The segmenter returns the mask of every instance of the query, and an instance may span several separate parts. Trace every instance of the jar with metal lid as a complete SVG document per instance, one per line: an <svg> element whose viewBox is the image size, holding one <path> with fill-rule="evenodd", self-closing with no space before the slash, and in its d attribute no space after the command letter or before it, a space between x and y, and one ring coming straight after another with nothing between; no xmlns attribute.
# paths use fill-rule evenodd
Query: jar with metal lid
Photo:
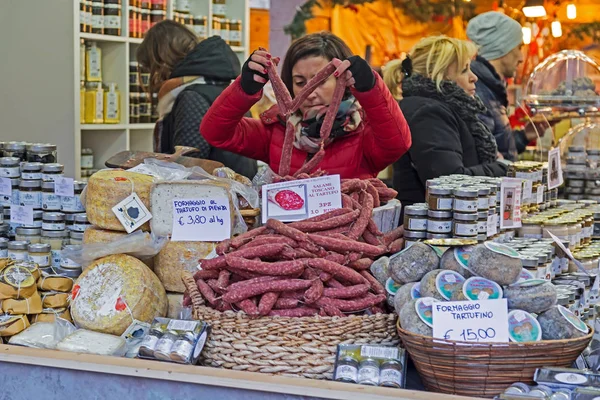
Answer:
<svg viewBox="0 0 600 400"><path fill-rule="evenodd" d="M51 249L49 244L35 243L37 244L31 244L28 246L29 260L37 264L41 268L46 268L50 267L51 263Z"/></svg>
<svg viewBox="0 0 600 400"><path fill-rule="evenodd" d="M213 14L212 21L212 30L213 34L218 35L220 35L221 29L221 18Z"/></svg>
<svg viewBox="0 0 600 400"><path fill-rule="evenodd" d="M55 178L64 176L63 172L65 167L61 164L55 163L49 163L44 165L42 171L43 175L42 176L43 181L47 181L54 182Z"/></svg>
<svg viewBox="0 0 600 400"><path fill-rule="evenodd" d="M212 0L213 14L214 15L218 17L225 18L225 17L227 13L226 0Z"/></svg>
<svg viewBox="0 0 600 400"><path fill-rule="evenodd" d="M3 236L0 233L0 258L8 258L8 246L9 240L7 237ZM2 226L3 225L0 225L0 229Z"/></svg>
<svg viewBox="0 0 600 400"><path fill-rule="evenodd" d="M17 158L21 161L27 161L26 154L26 142L20 142L13 141L7 142L4 146L3 153L4 157L12 157Z"/></svg>
<svg viewBox="0 0 600 400"><path fill-rule="evenodd" d="M432 186L428 188L428 205L430 210L439 211L451 211L453 207L453 201L452 188L445 186Z"/></svg>
<svg viewBox="0 0 600 400"><path fill-rule="evenodd" d="M170 355L172 360L179 363L188 363L192 355L194 347L195 341L195 336L193 332L184 332L178 336L173 345L171 349Z"/></svg>
<svg viewBox="0 0 600 400"><path fill-rule="evenodd" d="M42 203L41 180L21 180L19 187L19 199L20 205L33 207L35 209L42 209Z"/></svg>
<svg viewBox="0 0 600 400"><path fill-rule="evenodd" d="M168 1L164 0L151 0L151 9L154 10L162 10L166 11L167 7L166 2Z"/></svg>
<svg viewBox="0 0 600 400"><path fill-rule="evenodd" d="M25 241L10 241L8 244L8 258L18 261L28 261L28 248L29 242Z"/></svg>
<svg viewBox="0 0 600 400"><path fill-rule="evenodd" d="M121 6L117 4L104 4L104 34L108 35L119 36L121 35Z"/></svg>
<svg viewBox="0 0 600 400"><path fill-rule="evenodd" d="M130 93L130 123L135 124L140 122L139 119L139 104L140 94L138 93Z"/></svg>
<svg viewBox="0 0 600 400"><path fill-rule="evenodd" d="M150 74L149 70L144 68L140 68L140 84L143 89L148 89L150 86ZM143 93L147 95L149 94L147 93Z"/></svg>
<svg viewBox="0 0 600 400"><path fill-rule="evenodd" d="M67 230L70 230L73 225L74 221L75 214L69 213L65 213L65 223Z"/></svg>
<svg viewBox="0 0 600 400"><path fill-rule="evenodd" d="M25 162L21 167L21 179L26 180L42 180L42 170L43 164L39 162Z"/></svg>
<svg viewBox="0 0 600 400"><path fill-rule="evenodd" d="M431 209L427 211L428 220L427 218L427 231L431 233L442 234L448 234L452 232L452 212L448 211L436 211Z"/></svg>
<svg viewBox="0 0 600 400"><path fill-rule="evenodd" d="M523 219L521 228L519 228L518 235L519 237L540 239L543 237L542 226L542 220L539 220L531 218L529 219Z"/></svg>
<svg viewBox="0 0 600 400"><path fill-rule="evenodd" d="M573 250L579 246L579 241L578 239L580 235L581 228L581 224L578 223L577 220L572 219L566 221L566 224L568 232L568 236L570 244L569 249Z"/></svg>
<svg viewBox="0 0 600 400"><path fill-rule="evenodd" d="M427 232L423 231L415 231L405 230L404 236L405 242L405 248L409 248L408 247L416 242L421 241L427 239Z"/></svg>
<svg viewBox="0 0 600 400"><path fill-rule="evenodd" d="M453 209L455 212L466 213L473 213L477 212L478 206L478 188L466 188L462 187L454 190L453 192L454 196L454 200Z"/></svg>
<svg viewBox="0 0 600 400"><path fill-rule="evenodd" d="M59 267L62 257L62 247L69 244L68 231L50 231L42 230L41 244L42 243L51 245L51 256L52 254L51 265L54 267Z"/></svg>
<svg viewBox="0 0 600 400"><path fill-rule="evenodd" d="M16 228L21 226L23 224L10 222L10 208L4 208L3 211L4 217L4 221L8 221L9 228L8 235L9 238L14 238L16 233Z"/></svg>
<svg viewBox="0 0 600 400"><path fill-rule="evenodd" d="M80 232L85 232L86 229L91 226L87 219L87 215L84 213L80 214L75 214L74 216L74 220L73 225L69 228L73 231Z"/></svg>
<svg viewBox="0 0 600 400"><path fill-rule="evenodd" d="M221 38L228 44L230 44L230 40L229 36L230 30L230 21L227 19L223 18L221 21L220 28L221 28L220 33Z"/></svg>
<svg viewBox="0 0 600 400"><path fill-rule="evenodd" d="M151 123L151 106L150 99L148 93L140 93L139 108L139 123Z"/></svg>
<svg viewBox="0 0 600 400"><path fill-rule="evenodd" d="M359 365L358 374L358 383L363 385L376 386L379 384L379 376L380 374L379 363L376 359L370 358L366 358L361 361Z"/></svg>
<svg viewBox="0 0 600 400"><path fill-rule="evenodd" d="M379 386L386 387L401 388L403 381L403 367L402 363L396 360L389 360L385 361L381 364L379 380Z"/></svg>
<svg viewBox="0 0 600 400"><path fill-rule="evenodd" d="M45 164L51 163L55 163L57 159L57 146L53 144L43 143L37 143L33 144L27 144L27 161L32 162L37 162Z"/></svg>
<svg viewBox="0 0 600 400"><path fill-rule="evenodd" d="M478 215L475 213L465 213L453 212L453 233L454 237L476 239L478 234Z"/></svg>
<svg viewBox="0 0 600 400"><path fill-rule="evenodd" d="M177 340L178 334L176 331L169 330L164 333L160 338L156 344L154 352L154 358L165 361L169 361L171 360L170 356L171 350L175 341Z"/></svg>
<svg viewBox="0 0 600 400"><path fill-rule="evenodd" d="M17 178L11 178L11 195L0 195L0 206L8 208L12 205L19 205L19 186L20 180Z"/></svg>
<svg viewBox="0 0 600 400"><path fill-rule="evenodd" d="M81 245L83 244L83 240L84 234L85 233L71 230L69 231L70 243L72 245Z"/></svg>
<svg viewBox="0 0 600 400"><path fill-rule="evenodd" d="M409 230L416 231L427 231L427 209L419 206L412 205L410 206L406 206L404 212L404 227Z"/></svg>
<svg viewBox="0 0 600 400"><path fill-rule="evenodd" d="M62 231L66 229L65 224L65 215L60 212L44 212L42 219L42 229L49 231Z"/></svg>
<svg viewBox="0 0 600 400"><path fill-rule="evenodd" d="M174 10L181 13L190 13L190 0L175 0L174 3Z"/></svg>
<svg viewBox="0 0 600 400"><path fill-rule="evenodd" d="M488 216L488 212L487 210L485 211L479 211L477 214L478 220L477 218L478 224L478 234L481 235L485 235L487 239L487 228Z"/></svg>
<svg viewBox="0 0 600 400"><path fill-rule="evenodd" d="M490 192L488 199L489 201L489 206L490 208L498 206L497 205L497 200L498 194L497 192L498 190L495 184L490 184L489 188Z"/></svg>
<svg viewBox="0 0 600 400"><path fill-rule="evenodd" d="M130 93L140 92L141 90L139 72L139 66L138 62L134 61L133 61L129 63L129 89Z"/></svg>
<svg viewBox="0 0 600 400"><path fill-rule="evenodd" d="M5 222L0 224L0 241L3 239L9 239L9 232L10 228L9 224Z"/></svg>
<svg viewBox="0 0 600 400"><path fill-rule="evenodd" d="M490 205L490 189L487 187L477 187L478 193L478 203L477 210L480 211L486 211L489 209Z"/></svg>
<svg viewBox="0 0 600 400"><path fill-rule="evenodd" d="M559 220L553 219L555 220L548 220L544 223L543 230L543 238L550 238L549 232L556 236L560 239L564 241L570 241L568 227L565 221Z"/></svg>
<svg viewBox="0 0 600 400"><path fill-rule="evenodd" d="M154 358L154 351L159 340L162 337L163 333L159 326L153 326L146 335L143 339L141 345L139 349L139 355L143 357L150 358Z"/></svg>
<svg viewBox="0 0 600 400"><path fill-rule="evenodd" d="M86 185L86 182L76 181L74 183L74 196L61 196L61 210L64 212L78 213L85 212L85 208L81 201L80 196Z"/></svg>
<svg viewBox="0 0 600 400"><path fill-rule="evenodd" d="M16 227L15 239L18 241L27 241L32 244L40 243L41 237L41 228L34 228Z"/></svg>
<svg viewBox="0 0 600 400"><path fill-rule="evenodd" d="M59 274L67 276L71 278L76 279L82 272L82 266L71 259L63 256L61 259L59 268L55 268ZM81 245L65 245L63 250L71 252L75 252L81 250Z"/></svg>
<svg viewBox="0 0 600 400"><path fill-rule="evenodd" d="M55 194L54 182L42 182L42 187L41 185L42 190L41 195L42 209L45 211L61 211L61 200L60 196Z"/></svg>
<svg viewBox="0 0 600 400"><path fill-rule="evenodd" d="M104 9L102 1L92 1L92 33L97 34L104 34Z"/></svg>
<svg viewBox="0 0 600 400"><path fill-rule="evenodd" d="M0 177L7 178L20 178L20 159L16 157L2 157L0 160Z"/></svg>
<svg viewBox="0 0 600 400"><path fill-rule="evenodd" d="M229 27L230 28L229 33L229 44L232 46L242 46L243 35L242 22L241 20L231 20Z"/></svg>
<svg viewBox="0 0 600 400"><path fill-rule="evenodd" d="M151 26L153 26L162 21L166 19L166 11L164 10L152 10L150 14L151 22Z"/></svg>
<svg viewBox="0 0 600 400"><path fill-rule="evenodd" d="M358 377L358 372L359 362L354 357L350 356L345 356L337 360L335 370L335 380L339 382L357 383Z"/></svg>
<svg viewBox="0 0 600 400"><path fill-rule="evenodd" d="M81 151L81 155L80 164L82 169L93 169L94 167L94 159L93 150L90 148L82 148Z"/></svg>

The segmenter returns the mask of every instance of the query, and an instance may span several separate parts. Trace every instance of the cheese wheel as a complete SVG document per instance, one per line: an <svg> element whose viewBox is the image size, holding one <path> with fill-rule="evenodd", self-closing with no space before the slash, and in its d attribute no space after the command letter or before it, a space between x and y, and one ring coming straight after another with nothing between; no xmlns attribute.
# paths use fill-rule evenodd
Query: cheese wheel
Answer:
<svg viewBox="0 0 600 400"><path fill-rule="evenodd" d="M121 335L134 320L151 323L155 317L165 317L167 310L167 298L164 288L154 273L143 263L134 257L122 254L118 254L105 257L94 261L80 276L75 283L72 294L71 309L72 317L79 327L104 333Z"/></svg>
<svg viewBox="0 0 600 400"><path fill-rule="evenodd" d="M199 180L190 180L186 181L179 180L175 181L163 181L155 183L152 187L150 198L151 207L150 210L153 216L150 222L153 233L159 236L170 236L172 232L173 218L173 199L205 199L217 197L226 197L229 201L230 219L232 226L235 220L234 206L229 191L230 185L219 181Z"/></svg>
<svg viewBox="0 0 600 400"><path fill-rule="evenodd" d="M169 241L165 247L154 257L154 271L167 291L182 293L186 290L182 280L182 275L183 271L196 272L200 260L204 259L216 248L216 243L208 242L177 242Z"/></svg>
<svg viewBox="0 0 600 400"><path fill-rule="evenodd" d="M127 232L108 230L99 228L94 226L90 226L85 230L83 240L83 244L96 244L109 243L127 236ZM152 257L140 261L144 262L150 269L154 270L154 262Z"/></svg>
<svg viewBox="0 0 600 400"><path fill-rule="evenodd" d="M152 184L154 180L152 176L121 170L102 170L89 177L86 193L85 206L88 220L92 224L104 229L108 229L118 231L126 231L111 209L127 197L132 194L132 188L146 208L150 209L149 197ZM143 230L150 230L149 223L145 223L141 228Z"/></svg>

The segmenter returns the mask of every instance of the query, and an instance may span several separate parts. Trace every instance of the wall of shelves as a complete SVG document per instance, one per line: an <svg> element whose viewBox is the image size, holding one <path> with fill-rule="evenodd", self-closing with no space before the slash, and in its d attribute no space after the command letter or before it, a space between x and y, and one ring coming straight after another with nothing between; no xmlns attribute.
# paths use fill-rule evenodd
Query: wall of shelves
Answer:
<svg viewBox="0 0 600 400"><path fill-rule="evenodd" d="M58 145L60 162L65 165L65 174L80 179L80 148L92 148L95 159L95 168L102 168L106 159L120 151L127 150L152 151L154 123L129 124L129 62L135 60L135 51L143 39L129 37L128 10L130 0L121 0L121 36L81 33L79 23L79 0L10 0L3 2L0 17L0 36L14 39L0 41L0 50L4 60L0 64L0 90L4 95L0 97L0 118L3 122L1 141L22 140L33 142L50 142ZM81 39L95 41L102 50L102 82L116 82L121 95L121 120L119 124L80 124L80 56L79 47ZM242 62L248 57L249 29L249 9L248 0L227 0L227 19L238 19L242 21L242 46L232 47ZM212 36L212 0L189 0L191 14L207 16L208 36ZM167 19L173 19L173 0L167 0Z"/></svg>

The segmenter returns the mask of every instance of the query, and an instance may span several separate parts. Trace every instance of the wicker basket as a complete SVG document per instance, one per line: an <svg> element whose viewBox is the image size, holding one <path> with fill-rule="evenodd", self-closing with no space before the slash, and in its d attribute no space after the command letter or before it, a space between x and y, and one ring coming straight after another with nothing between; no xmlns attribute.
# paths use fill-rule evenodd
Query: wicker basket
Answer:
<svg viewBox="0 0 600 400"><path fill-rule="evenodd" d="M399 345L399 340L396 330L396 314L385 314L338 317L324 317L320 316L297 318L267 317L250 318L245 313L221 312L205 306L191 274L185 274L183 280L192 300L194 318L205 321L211 325L212 329L202 354L202 364L209 366L238 370L317 379L332 379L337 345L341 343Z"/></svg>
<svg viewBox="0 0 600 400"><path fill-rule="evenodd" d="M593 328L587 336L575 339L521 343L471 343L438 339L412 333L402 329L398 324L397 329L402 342L412 359L427 390L444 393L480 397L493 397L502 392L514 382L532 383L535 370L540 367L569 367L587 346L593 336Z"/></svg>

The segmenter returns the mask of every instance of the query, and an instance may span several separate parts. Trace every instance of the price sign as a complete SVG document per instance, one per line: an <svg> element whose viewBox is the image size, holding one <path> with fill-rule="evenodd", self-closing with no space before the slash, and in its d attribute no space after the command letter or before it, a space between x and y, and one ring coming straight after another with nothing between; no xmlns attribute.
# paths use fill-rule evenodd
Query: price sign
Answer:
<svg viewBox="0 0 600 400"><path fill-rule="evenodd" d="M336 209L341 208L342 204L341 200L340 175L329 176L263 185L262 190L262 220L264 224L270 217L284 222L301 220L316 216L330 211Z"/></svg>
<svg viewBox="0 0 600 400"><path fill-rule="evenodd" d="M565 247L561 239L548 230L546 230L546 231L558 246L567 256L578 268L580 271L587 275L590 275L583 264L574 257L569 248ZM592 272L598 272L597 268L596 270Z"/></svg>
<svg viewBox="0 0 600 400"><path fill-rule="evenodd" d="M562 185L564 181L561 162L560 147L549 150L548 155L548 185L549 189L553 189L558 187Z"/></svg>
<svg viewBox="0 0 600 400"><path fill-rule="evenodd" d="M12 195L12 188L11 179L9 178L0 178L0 194L1 196L5 196L10 198Z"/></svg>
<svg viewBox="0 0 600 400"><path fill-rule="evenodd" d="M473 342L508 342L508 316L506 299L497 299L493 300L462 301L448 302L432 302L433 320L433 337L440 339Z"/></svg>
<svg viewBox="0 0 600 400"><path fill-rule="evenodd" d="M210 198L196 199L173 199L173 220L171 241L220 241L231 237L231 210L228 196L219 196Z"/></svg>
<svg viewBox="0 0 600 400"><path fill-rule="evenodd" d="M54 181L55 187L55 194L61 196L74 197L74 179L65 177L56 177Z"/></svg>
<svg viewBox="0 0 600 400"><path fill-rule="evenodd" d="M33 225L33 207L29 206L11 205L10 208L10 222L14 224L21 224L29 226Z"/></svg>
<svg viewBox="0 0 600 400"><path fill-rule="evenodd" d="M522 189L522 180L517 178L503 178L501 186L500 224L500 229L509 229L521 227L521 211Z"/></svg>

